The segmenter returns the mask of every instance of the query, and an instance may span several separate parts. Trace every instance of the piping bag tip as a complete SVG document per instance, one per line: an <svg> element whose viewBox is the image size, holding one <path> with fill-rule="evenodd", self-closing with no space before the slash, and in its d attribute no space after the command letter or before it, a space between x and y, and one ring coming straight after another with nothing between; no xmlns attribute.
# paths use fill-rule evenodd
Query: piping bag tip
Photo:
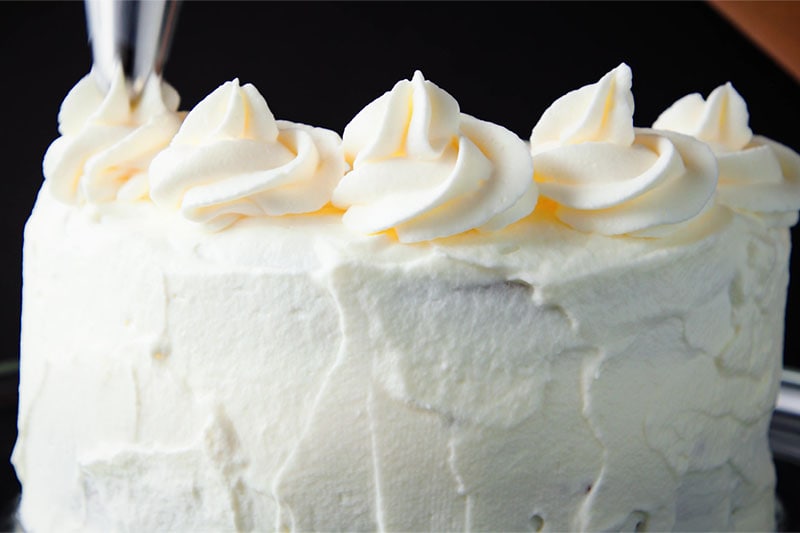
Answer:
<svg viewBox="0 0 800 533"><path fill-rule="evenodd" d="M168 56L180 5L180 0L85 0L87 27L93 55L92 73L101 90L107 92L118 68L122 69L126 79L131 100L139 97L150 75L161 75Z"/></svg>

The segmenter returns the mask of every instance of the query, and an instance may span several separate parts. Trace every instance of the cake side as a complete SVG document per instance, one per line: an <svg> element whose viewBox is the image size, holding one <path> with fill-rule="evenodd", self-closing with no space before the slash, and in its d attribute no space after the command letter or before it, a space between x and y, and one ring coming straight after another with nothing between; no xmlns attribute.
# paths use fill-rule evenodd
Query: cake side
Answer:
<svg viewBox="0 0 800 533"><path fill-rule="evenodd" d="M774 475L764 436L778 384L788 248L787 232L718 208L673 240L621 239L579 233L542 211L488 240L475 234L419 245L399 245L387 236L355 238L331 219L248 220L220 234L207 234L145 204L76 209L55 202L45 186L26 230L20 439L13 460L26 489L20 515L29 529L329 529L431 530L610 529L771 528Z"/></svg>

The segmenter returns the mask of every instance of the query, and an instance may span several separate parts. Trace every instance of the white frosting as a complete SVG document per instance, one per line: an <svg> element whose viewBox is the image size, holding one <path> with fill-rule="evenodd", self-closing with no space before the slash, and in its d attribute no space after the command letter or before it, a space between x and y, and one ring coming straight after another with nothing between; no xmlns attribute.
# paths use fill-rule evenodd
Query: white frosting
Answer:
<svg viewBox="0 0 800 533"><path fill-rule="evenodd" d="M164 152L169 123L177 129L177 95L153 80L139 104L129 104L120 76L104 98L86 77L67 97L60 116L62 134L45 157L47 179L25 231L18 440L11 458L23 487L20 515L26 531L280 530L511 531L770 530L773 526L775 477L765 436L779 383L790 240L788 230L724 208L707 208L716 183L716 157L706 145L681 133L632 128L631 71L623 64L597 82L556 100L533 130L530 148L504 128L463 115L453 98L417 73L363 109L346 128L343 144L334 132L276 120L254 86L227 82L196 106ZM729 86L698 108L696 99L665 114L684 121L709 108L694 135L713 137L722 170L731 156L725 187L753 187L766 213L792 214L792 195L781 204L764 190L797 184L798 155L770 140L750 137L743 105ZM144 192L148 160L152 202L100 202ZM343 219L322 208L330 201L347 210ZM535 178L548 202L538 211ZM617 238L619 234L658 235L659 239ZM91 201L91 206L69 206L56 200Z"/></svg>
<svg viewBox="0 0 800 533"><path fill-rule="evenodd" d="M144 197L148 192L147 169L153 157L167 145L180 126L182 114L176 113L180 98L174 89L155 76L149 79L139 100L131 103L122 70L117 69L108 93L103 94L91 74L84 77L69 93L62 104L59 116L59 131L62 135L51 144L44 158L44 174L54 194L62 201L70 203L90 202L95 203L121 199L132 200Z"/></svg>
<svg viewBox="0 0 800 533"><path fill-rule="evenodd" d="M199 103L187 116L180 130L166 149L155 158L150 168L151 196L162 207L180 210L181 214L192 221L205 223L210 229L221 229L243 217L268 215L273 216L314 212L329 202L334 187L347 169L338 135L329 130L275 120L263 97L252 84L240 86L238 78L221 86Z"/></svg>
<svg viewBox="0 0 800 533"><path fill-rule="evenodd" d="M690 94L678 100L658 117L653 127L659 129L676 131L693 136L705 142L717 153L737 152L746 146L752 139L752 132L748 126L749 115L745 101L729 82L713 90L706 102L699 93Z"/></svg>
<svg viewBox="0 0 800 533"><path fill-rule="evenodd" d="M623 239L576 232L540 211L499 233L473 232L420 245L401 245L386 235L360 236L344 228L337 216L247 218L223 232L209 233L148 203L104 205L90 211L56 203L45 187L25 231L19 439L12 458L24 488L20 514L27 531L192 530L576 530L768 530L772 527L774 476L765 435L778 384L789 242L788 232L721 209L709 211L702 223L661 239Z"/></svg>
<svg viewBox="0 0 800 533"><path fill-rule="evenodd" d="M532 178L531 161L523 141L506 129L461 113L457 101L446 92L427 80L417 70L412 79L398 82L393 89L365 107L345 128L343 141L346 156L353 168L342 180L334 192L333 204L348 209L343 218L345 226L362 233L375 233L393 228L401 242L415 242L450 236L473 229L498 230L530 214L536 204L537 194Z"/></svg>
<svg viewBox="0 0 800 533"><path fill-rule="evenodd" d="M630 146L634 141L632 118L634 111L634 102L631 90L632 82L632 73L629 67L623 63L602 77L598 82L570 92L554 101L545 111L533 130L530 141L532 154L566 145L594 142L603 142L623 146Z"/></svg>
<svg viewBox="0 0 800 533"><path fill-rule="evenodd" d="M713 90L706 101L696 92L680 99L660 115L654 124L654 128L677 131L697 138L709 144L716 154L719 167L718 201L735 209L755 213L774 215L769 219L784 225L793 225L797 220L796 212L800 207L800 155L786 146L761 136L753 136L748 124L749 115L745 101L731 84L727 83Z"/></svg>
<svg viewBox="0 0 800 533"><path fill-rule="evenodd" d="M678 229L674 225L694 218L707 206L716 186L717 172L713 154L702 144L687 136L633 127L633 97L631 91L631 70L622 63L596 83L571 92L555 101L545 112L532 131L531 143L536 181L543 196L557 202L556 216L576 229L610 235L628 234L655 235Z"/></svg>

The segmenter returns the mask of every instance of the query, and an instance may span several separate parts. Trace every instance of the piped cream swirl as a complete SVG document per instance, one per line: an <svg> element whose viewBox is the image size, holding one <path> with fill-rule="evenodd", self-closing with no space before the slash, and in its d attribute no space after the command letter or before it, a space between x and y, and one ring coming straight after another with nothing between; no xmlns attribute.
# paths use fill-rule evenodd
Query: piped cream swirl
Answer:
<svg viewBox="0 0 800 533"><path fill-rule="evenodd" d="M343 218L345 225L358 232L373 233L394 229L401 242L420 242L453 235L474 229L498 230L528 215L536 205L537 193L532 178L531 158L523 141L505 128L461 113L456 99L417 72L411 80L400 81L389 91L359 112L345 128L343 142L346 157L353 168L340 182L333 194L334 205L348 209Z"/></svg>
<svg viewBox="0 0 800 533"><path fill-rule="evenodd" d="M629 234L653 236L671 232L677 225L698 215L708 204L716 185L717 172L713 154L705 145L688 136L633 127L634 102L631 90L632 76L629 66L622 64L595 83L571 92L558 99L548 108L532 131L531 144L536 180L542 195L556 202L555 214L559 219L578 230L612 235Z"/></svg>
<svg viewBox="0 0 800 533"><path fill-rule="evenodd" d="M659 116L653 127L682 133L693 136L707 143L715 153L719 168L719 180L718 197L720 202L738 210L756 213L780 215L774 220L792 224L796 221L796 212L800 207L800 156L788 147L764 137L753 135L748 123L749 115L745 101L729 82L713 90L706 101L700 94L694 93L681 98Z"/></svg>
<svg viewBox="0 0 800 533"><path fill-rule="evenodd" d="M339 136L332 131L284 121L276 121L264 98L252 84L240 85L236 79L225 83L200 102L187 116L180 130L166 149L155 158L150 168L151 197L160 206L179 210L188 219L205 224L212 230L221 229L246 216L274 216L315 212L330 201L332 191L346 169Z"/></svg>
<svg viewBox="0 0 800 533"><path fill-rule="evenodd" d="M67 203L98 203L121 199L137 199L147 195L147 169L153 157L168 144L180 126L182 115L176 112L179 104L179 95L173 88L156 77L149 79L139 100L131 102L122 70L118 69L107 93L103 95L91 73L80 80L63 101L59 114L59 131L62 135L50 145L44 158L43 171L52 192L60 200Z"/></svg>

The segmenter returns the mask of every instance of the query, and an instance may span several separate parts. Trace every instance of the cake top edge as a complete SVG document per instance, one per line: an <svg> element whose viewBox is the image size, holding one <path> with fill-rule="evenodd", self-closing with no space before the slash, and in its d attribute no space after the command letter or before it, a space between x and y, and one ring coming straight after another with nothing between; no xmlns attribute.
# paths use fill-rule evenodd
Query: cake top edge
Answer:
<svg viewBox="0 0 800 533"><path fill-rule="evenodd" d="M705 99L697 93L684 96L663 112L650 129L634 127L633 75L624 62L593 83L573 90L551 103L534 126L528 143L502 126L464 114L454 96L416 72L361 109L340 134L327 129L276 119L258 88L235 79L224 83L187 112L180 112L178 92L160 79L152 76L139 99L130 101L122 71L118 71L108 92L103 95L89 73L65 97L59 115L59 137L48 147L42 168L52 194L60 201L78 206L142 201L179 214L206 231L220 231L248 217L282 217L301 214L337 213L346 229L358 234L389 233L402 243L426 242L471 232L496 232L543 211L575 230L612 236L658 238L681 231L703 219L702 213L719 207L781 227L794 224L800 205L800 157L793 149L751 132L746 102L729 82L718 87Z"/></svg>

